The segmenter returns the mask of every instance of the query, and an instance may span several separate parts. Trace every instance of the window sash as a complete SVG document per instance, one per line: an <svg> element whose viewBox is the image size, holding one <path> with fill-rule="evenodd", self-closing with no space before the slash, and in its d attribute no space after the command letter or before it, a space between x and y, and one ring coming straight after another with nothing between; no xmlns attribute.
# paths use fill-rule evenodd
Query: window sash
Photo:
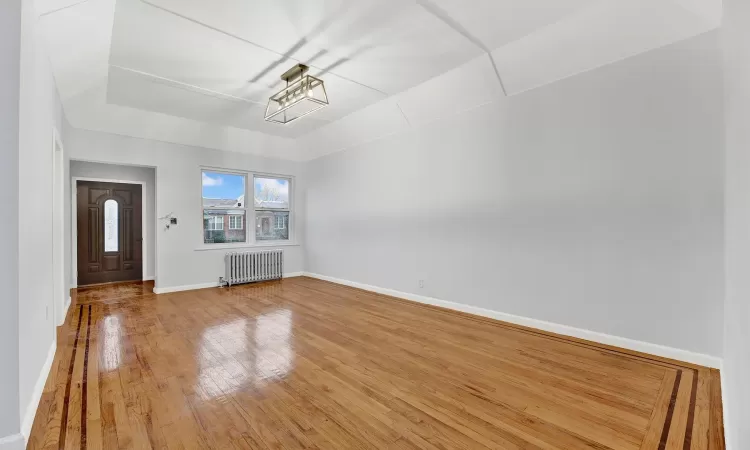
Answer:
<svg viewBox="0 0 750 450"><path fill-rule="evenodd" d="M279 230L288 229L288 239L266 240L262 240L262 242L290 242L292 239L290 224L294 206L294 186L292 177L255 173L253 176L252 188L253 202L253 223L255 228L257 221L258 213L266 212L273 213L287 213L287 216L275 216L271 226L273 230ZM255 184L257 178L268 179L285 180L288 184L288 208L270 208L255 205ZM257 230L253 229L251 233L255 242L258 242ZM279 220L281 219L281 227Z"/></svg>
<svg viewBox="0 0 750 450"><path fill-rule="evenodd" d="M224 229L224 221L222 216L214 216L216 217L211 217L208 219L208 223L209 227L208 226L207 230L212 231L220 231Z"/></svg>
<svg viewBox="0 0 750 450"><path fill-rule="evenodd" d="M229 229L232 230L240 230L244 229L242 220L243 216L241 215L230 215L229 218Z"/></svg>
<svg viewBox="0 0 750 450"><path fill-rule="evenodd" d="M275 229L279 230L288 228L288 216L277 215L276 217L275 215L275 223L274 225ZM275 210L278 212L289 212L285 210L278 211L280 210Z"/></svg>
<svg viewBox="0 0 750 450"><path fill-rule="evenodd" d="M201 183L203 182L203 176L205 173L220 174L232 176L238 176L243 178L244 193L244 201L242 206L230 205L219 205L207 206L203 204L203 185L201 184L201 205L203 210L234 210L247 211L248 209L247 203L248 193L248 179L252 177L252 173L237 171L214 169L202 167L200 171L201 173Z"/></svg>

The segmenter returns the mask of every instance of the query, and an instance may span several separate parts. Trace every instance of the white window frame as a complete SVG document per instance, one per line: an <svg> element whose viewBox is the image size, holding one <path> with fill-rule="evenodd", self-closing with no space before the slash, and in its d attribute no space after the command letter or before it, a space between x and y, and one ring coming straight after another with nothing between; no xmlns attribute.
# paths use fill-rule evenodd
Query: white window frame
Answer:
<svg viewBox="0 0 750 450"><path fill-rule="evenodd" d="M274 229L278 230L285 229L284 224L285 220L285 216L274 216L276 220ZM279 224L281 221L281 226L279 226Z"/></svg>
<svg viewBox="0 0 750 450"><path fill-rule="evenodd" d="M256 216L258 212L284 212L289 213L287 217L291 218L293 209L293 190L294 186L293 179L287 176L274 175L259 173L254 173L253 176L252 188L253 200L253 240L257 239L256 235L257 221ZM289 185L289 205L287 209L273 208L266 208L256 207L254 194L255 186L255 178L268 178L286 180ZM288 239L270 240L264 240L259 242L266 243L282 243L291 242L293 237L291 228L289 226L291 219L287 223L288 235ZM274 230L283 229L283 228L276 228L278 216L274 216L274 221L272 225Z"/></svg>
<svg viewBox="0 0 750 450"><path fill-rule="evenodd" d="M294 231L295 218L295 197L296 181L294 176L272 173L226 169L207 166L201 166L198 171L200 178L200 225L200 238L199 245L195 250L206 250L228 248L236 248L282 246L297 246ZM203 207L202 175L204 171L208 172L231 175L245 176L245 201L242 207L235 208L229 207ZM204 213L206 209L227 210L240 210L245 212L245 223L253 226L243 226L245 237L245 242L218 243L206 243L204 239L203 221ZM255 177L283 179L289 183L289 209L273 209L255 208L254 196L255 182ZM288 217L286 225L288 230L288 240L267 240L257 241L256 236L256 215L258 211L265 211L288 212ZM224 227L230 227L227 222Z"/></svg>
<svg viewBox="0 0 750 450"><path fill-rule="evenodd" d="M229 225L228 229L231 230L243 230L244 228L243 223L243 219L242 221L243 216L238 214L234 214L236 215L228 215L229 221ZM238 219L240 223L236 224L237 220L231 220L233 219ZM233 227L233 222L235 222L235 224Z"/></svg>
<svg viewBox="0 0 750 450"><path fill-rule="evenodd" d="M249 175L245 172L239 171L234 171L205 167L200 168L201 181L200 188L201 224L203 223L205 210L230 211L237 211L244 212L246 217L248 213L247 202L247 195ZM203 173L206 172L235 176L240 176L244 178L244 188L245 200L241 207L231 206L215 206L207 207L203 205ZM246 245L249 237L245 232L245 242L228 243L224 242L214 243L205 242L205 231L219 231L228 230L230 223L225 223L223 216L221 216L221 228L216 228L216 223L213 224L214 228L209 228L203 229L203 225L201 225L201 244L208 247L213 247L219 245ZM220 216L212 216L215 218Z"/></svg>
<svg viewBox="0 0 750 450"><path fill-rule="evenodd" d="M210 217L209 218L209 226L210 227L205 230L212 231L220 231L224 230L224 225L223 216L212 216ZM217 225L222 225L218 228ZM220 219L220 221L219 221L215 219ZM207 208L205 209L209 209L211 208Z"/></svg>

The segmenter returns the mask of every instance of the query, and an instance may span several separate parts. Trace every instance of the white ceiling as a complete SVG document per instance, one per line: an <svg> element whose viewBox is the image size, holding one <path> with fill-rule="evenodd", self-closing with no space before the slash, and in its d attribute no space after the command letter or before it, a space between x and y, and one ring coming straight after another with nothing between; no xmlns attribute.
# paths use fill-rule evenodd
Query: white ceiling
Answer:
<svg viewBox="0 0 750 450"><path fill-rule="evenodd" d="M394 96L489 53L491 67L504 94L513 95L719 26L722 0L204 0L36 0L40 21L47 37L51 63L66 115L73 126L185 143L184 129L212 130L208 134L242 136L241 142L294 139L326 128L346 116ZM286 126L263 121L267 98L283 85L278 76L299 61L311 66L311 74L324 78L332 106ZM444 87L459 92L466 87L457 84Z"/></svg>

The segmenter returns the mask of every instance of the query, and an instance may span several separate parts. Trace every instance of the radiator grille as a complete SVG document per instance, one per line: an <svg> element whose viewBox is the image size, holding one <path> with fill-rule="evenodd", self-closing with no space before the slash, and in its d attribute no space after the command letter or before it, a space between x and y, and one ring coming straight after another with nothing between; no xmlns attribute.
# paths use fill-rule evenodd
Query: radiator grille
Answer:
<svg viewBox="0 0 750 450"><path fill-rule="evenodd" d="M248 252L233 252L225 254L225 282L229 285L276 279L281 279L283 274L283 250L270 250L272 251Z"/></svg>

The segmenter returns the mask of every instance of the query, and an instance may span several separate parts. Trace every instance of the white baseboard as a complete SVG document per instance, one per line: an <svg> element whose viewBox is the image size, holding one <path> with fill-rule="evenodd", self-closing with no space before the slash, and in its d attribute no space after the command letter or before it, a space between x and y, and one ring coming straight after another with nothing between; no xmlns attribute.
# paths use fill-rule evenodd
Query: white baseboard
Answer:
<svg viewBox="0 0 750 450"><path fill-rule="evenodd" d="M714 368L719 368L722 362L721 358L689 351L602 333L555 323L509 314L473 306L379 287L313 273L305 272L306 276L361 289L416 302L450 309L555 333L649 354L682 361Z"/></svg>
<svg viewBox="0 0 750 450"><path fill-rule="evenodd" d="M144 277L143 277L142 281L151 281L155 280L155 277L153 276L146 276Z"/></svg>
<svg viewBox="0 0 750 450"><path fill-rule="evenodd" d="M4 437L0 437L0 450L24 450L26 446L24 435L20 434L16 434Z"/></svg>
<svg viewBox="0 0 750 450"><path fill-rule="evenodd" d="M203 289L216 287L220 286L218 282L213 282L211 283L206 283L190 285L175 286L169 287L159 288L155 287L152 291L156 294L161 294L193 290Z"/></svg>
<svg viewBox="0 0 750 450"><path fill-rule="evenodd" d="M68 311L71 304L71 296L69 295L66 300L62 310L61 313L57 326L59 326L63 325L67 316Z"/></svg>
<svg viewBox="0 0 750 450"><path fill-rule="evenodd" d="M53 363L57 347L57 343L54 339L48 353L47 358L40 372L24 416L21 426L21 433L25 440L28 440L36 413L44 390L45 385Z"/></svg>
<svg viewBox="0 0 750 450"><path fill-rule="evenodd" d="M211 288L220 286L218 282L214 282L212 283L206 283L191 285L186 285L169 287L161 288L154 288L153 291L156 294L160 294L176 292L192 290ZM303 276L306 272L291 272L283 275L283 278L287 278Z"/></svg>
<svg viewBox="0 0 750 450"><path fill-rule="evenodd" d="M733 435L730 433L731 421L729 416L728 401L729 396L728 393L728 385L725 378L724 364L720 370L720 375L722 403L723 422L725 442L725 450L733 450L732 443L729 437Z"/></svg>

